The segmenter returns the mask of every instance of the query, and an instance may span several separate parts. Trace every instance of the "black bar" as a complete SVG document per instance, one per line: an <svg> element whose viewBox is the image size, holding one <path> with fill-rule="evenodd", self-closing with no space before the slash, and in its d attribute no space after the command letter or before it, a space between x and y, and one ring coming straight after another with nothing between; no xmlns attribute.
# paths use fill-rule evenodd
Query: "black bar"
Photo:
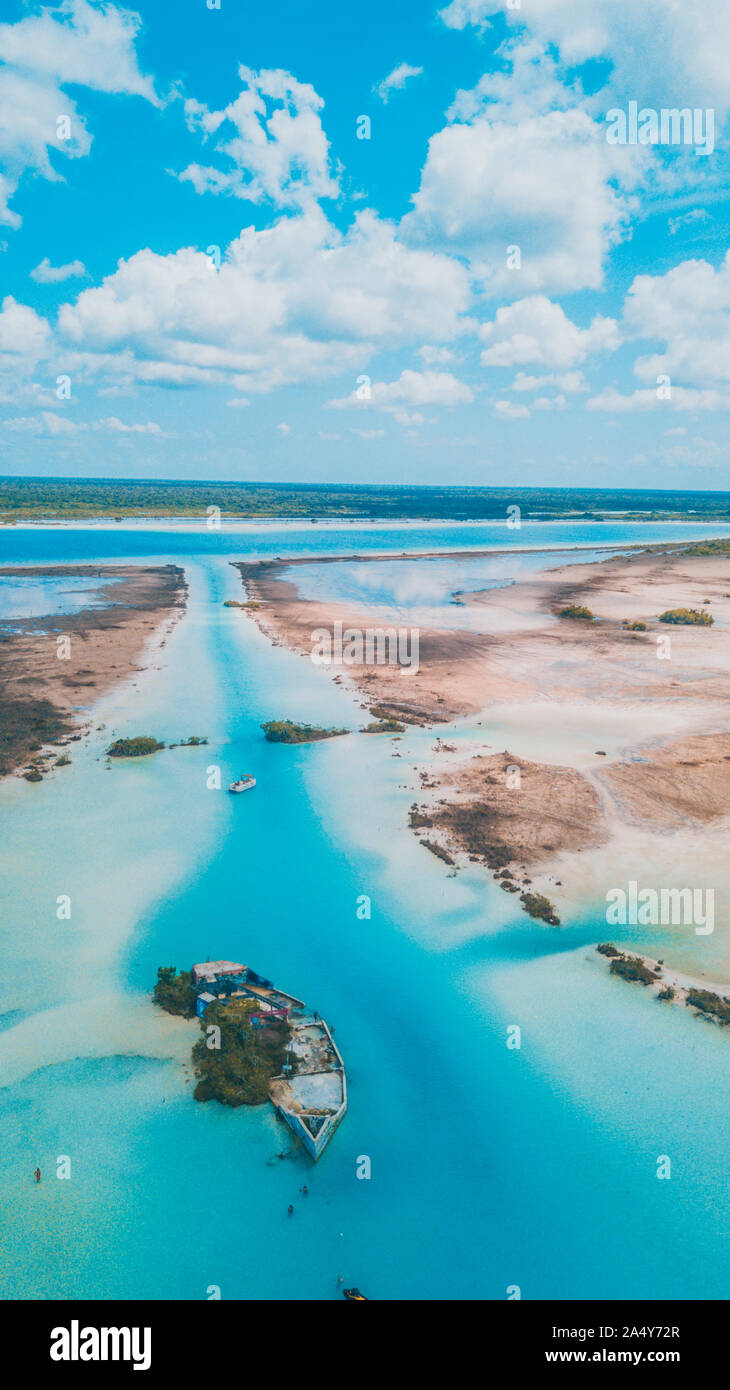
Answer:
<svg viewBox="0 0 730 1390"><path fill-rule="evenodd" d="M621 1372L647 1367L701 1371L724 1360L725 1303L663 1302L506 1302L438 1303L434 1314L429 1303L397 1301L368 1325L366 1313L339 1311L346 1299L334 1298L338 1308L321 1323L311 1304L298 1314L299 1305L271 1303L267 1316L258 1304L202 1300L196 1303L93 1301L16 1302L0 1304L0 1339L3 1347L20 1349L26 1374L36 1371L53 1380L67 1375L96 1384L98 1376L129 1377L139 1362L140 1385L159 1376L183 1375L186 1383L201 1376L218 1381L223 1371L240 1371L245 1363L253 1374L257 1346L272 1355L271 1329L278 1326L291 1355L304 1335L307 1359L330 1355L335 1343L324 1342L317 1352L318 1336L345 1337L360 1369L370 1354L383 1367L385 1344L362 1334L370 1328L396 1333L409 1346L411 1330L423 1338L423 1351L435 1340L447 1344L456 1329L459 1340L459 1362L468 1348L482 1354L484 1367L504 1361L516 1372L553 1366L582 1374L587 1366L615 1367ZM106 1329L120 1329L119 1339L111 1337L106 1361L101 1356ZM52 1359L51 1345L70 1359ZM98 1347L100 1359L82 1359L81 1348L92 1358ZM127 1359L111 1359L117 1348Z"/></svg>

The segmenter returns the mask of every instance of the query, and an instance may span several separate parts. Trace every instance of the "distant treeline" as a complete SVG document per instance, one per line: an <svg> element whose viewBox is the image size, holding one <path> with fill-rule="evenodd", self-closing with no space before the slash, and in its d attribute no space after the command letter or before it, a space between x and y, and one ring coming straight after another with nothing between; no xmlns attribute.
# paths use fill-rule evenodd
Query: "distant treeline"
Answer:
<svg viewBox="0 0 730 1390"><path fill-rule="evenodd" d="M730 492L651 491L603 489L391 486L160 481L154 480L61 479L0 477L0 522L25 519L123 518L133 516L196 516L205 520L209 506L218 507L224 518L387 519L472 520L506 519L508 507L519 506L525 519L547 520L565 517L592 520L609 520L617 513L636 520L686 518L726 520L730 518Z"/></svg>

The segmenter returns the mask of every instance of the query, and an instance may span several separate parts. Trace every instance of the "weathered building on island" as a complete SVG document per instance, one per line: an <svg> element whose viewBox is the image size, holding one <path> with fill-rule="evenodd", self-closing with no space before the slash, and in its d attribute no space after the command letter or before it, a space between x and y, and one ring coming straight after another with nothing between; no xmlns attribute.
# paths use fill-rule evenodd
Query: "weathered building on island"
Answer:
<svg viewBox="0 0 730 1390"><path fill-rule="evenodd" d="M243 964L224 960L200 962L192 967L192 980L197 999L196 1012L201 1018L210 1002L225 1003L233 999L248 998L258 1003L264 1016L273 1014L280 1018L287 1018L292 1009L301 1009L305 1007L302 1001L275 989L271 982Z"/></svg>

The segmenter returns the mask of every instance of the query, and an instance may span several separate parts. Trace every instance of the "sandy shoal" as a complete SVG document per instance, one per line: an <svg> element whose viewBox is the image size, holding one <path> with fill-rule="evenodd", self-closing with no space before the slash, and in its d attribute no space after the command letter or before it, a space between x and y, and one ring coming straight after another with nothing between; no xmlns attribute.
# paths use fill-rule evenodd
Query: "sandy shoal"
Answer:
<svg viewBox="0 0 730 1390"><path fill-rule="evenodd" d="M78 729L92 704L141 666L149 639L157 636L164 642L166 630L184 609L186 594L184 571L177 566L91 565L0 567L2 577L55 578L59 576L109 581L94 593L109 606L89 608L70 614L49 614L29 619L0 619L0 773L6 775L43 756L42 750L51 744L60 745L78 736Z"/></svg>

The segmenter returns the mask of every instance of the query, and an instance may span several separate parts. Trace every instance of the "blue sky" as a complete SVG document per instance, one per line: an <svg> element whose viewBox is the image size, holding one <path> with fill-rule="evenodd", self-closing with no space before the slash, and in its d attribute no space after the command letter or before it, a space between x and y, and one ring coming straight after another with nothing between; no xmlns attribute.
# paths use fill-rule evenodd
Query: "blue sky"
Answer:
<svg viewBox="0 0 730 1390"><path fill-rule="evenodd" d="M618 5L615 0L419 0L256 4L235 0L157 0L123 6L92 0L65 0L58 7L4 0L0 16L0 472L7 474L319 481L724 488L730 384L730 278L726 136L730 0L697 10L673 0Z"/></svg>

